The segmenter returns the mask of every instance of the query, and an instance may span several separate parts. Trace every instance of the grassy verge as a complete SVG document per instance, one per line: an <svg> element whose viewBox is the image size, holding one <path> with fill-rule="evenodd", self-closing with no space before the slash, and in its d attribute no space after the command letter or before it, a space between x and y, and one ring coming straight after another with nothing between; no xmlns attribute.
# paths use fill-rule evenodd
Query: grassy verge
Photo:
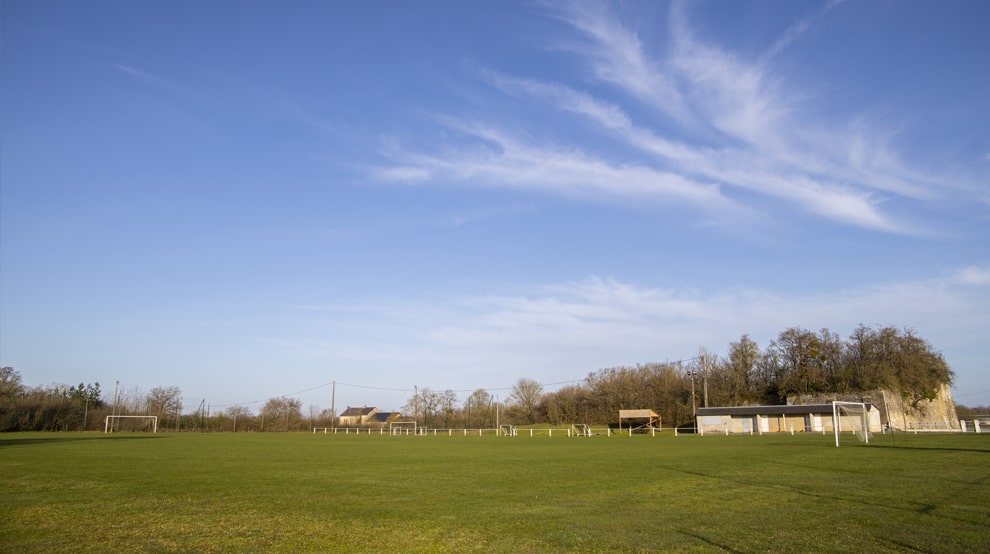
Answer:
<svg viewBox="0 0 990 554"><path fill-rule="evenodd" d="M21 552L188 551L486 552L811 551L852 552L939 552L988 551L990 540L990 436L921 435L891 443L883 438L867 447L851 441L837 450L828 436L642 436L574 438L468 436L406 437L305 434L117 434L0 434L0 550Z"/></svg>

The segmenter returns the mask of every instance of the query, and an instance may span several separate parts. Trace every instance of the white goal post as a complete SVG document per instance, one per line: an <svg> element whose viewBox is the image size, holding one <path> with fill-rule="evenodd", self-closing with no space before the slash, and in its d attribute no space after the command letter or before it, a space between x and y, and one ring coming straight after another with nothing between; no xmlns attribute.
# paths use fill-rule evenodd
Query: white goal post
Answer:
<svg viewBox="0 0 990 554"><path fill-rule="evenodd" d="M843 430L855 433L859 440L868 444L871 436L869 406L862 402L855 402L833 401L833 425L836 447L840 447L840 435Z"/></svg>
<svg viewBox="0 0 990 554"><path fill-rule="evenodd" d="M504 436L513 437L518 436L517 428L513 425L507 424L503 424L499 426L499 435Z"/></svg>
<svg viewBox="0 0 990 554"><path fill-rule="evenodd" d="M152 432L157 434L157 428L158 416L149 416L127 415L107 415L105 421L105 434L111 431L111 420L126 419L142 419L151 420L152 424Z"/></svg>
<svg viewBox="0 0 990 554"><path fill-rule="evenodd" d="M589 425L585 424L572 424L572 428L574 432L574 436L579 437L588 437L592 436L591 430Z"/></svg>
<svg viewBox="0 0 990 554"><path fill-rule="evenodd" d="M389 427L390 435L396 435L409 434L410 429L413 435L417 434L417 425L415 421L394 421L389 423Z"/></svg>

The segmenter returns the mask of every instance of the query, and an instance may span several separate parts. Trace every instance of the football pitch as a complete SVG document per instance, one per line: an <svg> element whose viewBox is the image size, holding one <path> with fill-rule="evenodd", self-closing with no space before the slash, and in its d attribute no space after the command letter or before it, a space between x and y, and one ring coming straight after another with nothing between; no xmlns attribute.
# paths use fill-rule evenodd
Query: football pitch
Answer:
<svg viewBox="0 0 990 554"><path fill-rule="evenodd" d="M140 434L0 434L0 552L841 552L990 552L990 435L879 435L867 446L850 436L836 449L832 435L727 436L605 436L581 437L409 436L294 434Z"/></svg>

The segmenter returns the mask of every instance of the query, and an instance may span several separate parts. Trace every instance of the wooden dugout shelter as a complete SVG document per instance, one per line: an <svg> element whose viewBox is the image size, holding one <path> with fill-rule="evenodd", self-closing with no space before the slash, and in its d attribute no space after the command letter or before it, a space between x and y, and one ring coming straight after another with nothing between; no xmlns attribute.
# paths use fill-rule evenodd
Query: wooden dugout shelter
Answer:
<svg viewBox="0 0 990 554"><path fill-rule="evenodd" d="M661 429L661 418L655 411L648 409L632 409L630 410L619 410L619 427L624 429L624 422L628 423L628 427L631 431L640 430Z"/></svg>

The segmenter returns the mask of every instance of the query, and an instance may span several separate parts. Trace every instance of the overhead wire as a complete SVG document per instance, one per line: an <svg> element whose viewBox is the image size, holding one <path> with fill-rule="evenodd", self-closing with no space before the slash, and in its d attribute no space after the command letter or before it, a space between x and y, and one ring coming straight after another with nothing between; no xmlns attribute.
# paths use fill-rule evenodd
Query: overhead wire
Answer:
<svg viewBox="0 0 990 554"><path fill-rule="evenodd" d="M425 390L439 390L429 386L408 388L387 387L331 381L298 391L276 396L272 398L289 397L331 386L340 386L372 390L413 393ZM441 389L457 393L470 393L478 390L493 391L501 391L514 390L516 385L501 387L479 387L468 389ZM266 402L270 399L265 399L214 405L215 408L224 408L234 406L247 406ZM541 387L550 387L585 382L588 378L536 384ZM701 359L702 355L673 361L665 361L661 365L676 365Z"/></svg>

